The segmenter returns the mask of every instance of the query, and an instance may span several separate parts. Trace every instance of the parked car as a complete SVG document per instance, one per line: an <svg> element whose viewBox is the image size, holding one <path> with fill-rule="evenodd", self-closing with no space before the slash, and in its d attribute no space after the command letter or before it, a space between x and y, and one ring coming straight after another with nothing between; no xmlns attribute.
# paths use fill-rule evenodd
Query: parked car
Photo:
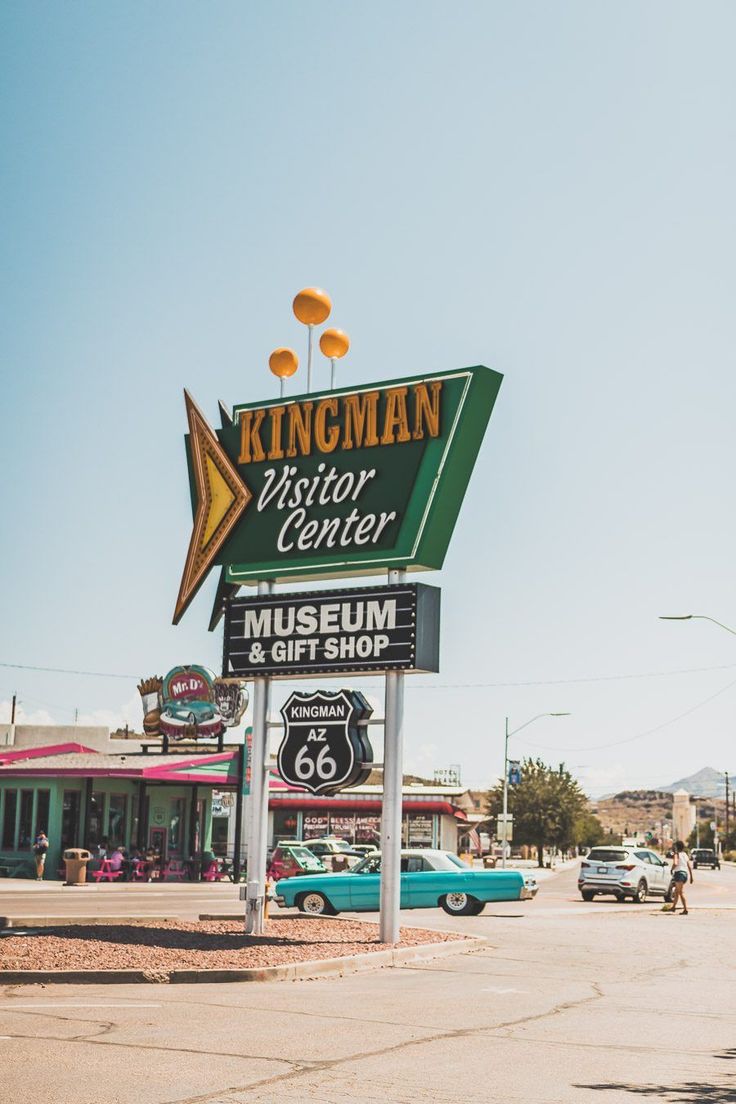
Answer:
<svg viewBox="0 0 736 1104"><path fill-rule="evenodd" d="M346 871L364 857L364 853L354 848L352 844L336 836L330 836L321 838L305 840L302 844L321 860L328 871L339 872Z"/></svg>
<svg viewBox="0 0 736 1104"><path fill-rule="evenodd" d="M304 846L297 844L279 843L271 855L268 863L267 876L273 881L277 881L283 878L326 872L326 868L317 856Z"/></svg>
<svg viewBox="0 0 736 1104"><path fill-rule="evenodd" d="M321 838L311 839L303 841L303 846L307 847L316 855L320 857L326 856L341 855L355 856L360 853L349 843L338 837L329 836Z"/></svg>
<svg viewBox="0 0 736 1104"><path fill-rule="evenodd" d="M695 848L691 854L691 861L694 868L701 866L709 866L715 869L720 869L720 860L714 849L700 848Z"/></svg>
<svg viewBox="0 0 736 1104"><path fill-rule="evenodd" d="M671 900L672 882L670 864L650 849L612 846L593 847L581 864L578 880L578 888L584 901L591 901L597 895L612 895L622 901L627 898L642 903L648 895L662 896L667 900Z"/></svg>
<svg viewBox="0 0 736 1104"><path fill-rule="evenodd" d="M364 844L354 844L350 845L353 852L362 856L373 853L378 850L377 844Z"/></svg>
<svg viewBox="0 0 736 1104"><path fill-rule="evenodd" d="M489 901L521 900L533 898L538 888L534 877L515 870L472 870L452 853L431 849L414 849L401 852L400 894L400 908L430 908L439 906L452 916L478 915ZM350 871L336 875L319 875L285 879L279 882L276 898L279 905L298 908L313 915L334 914L345 911L375 911L379 910L381 855L379 851L367 856Z"/></svg>

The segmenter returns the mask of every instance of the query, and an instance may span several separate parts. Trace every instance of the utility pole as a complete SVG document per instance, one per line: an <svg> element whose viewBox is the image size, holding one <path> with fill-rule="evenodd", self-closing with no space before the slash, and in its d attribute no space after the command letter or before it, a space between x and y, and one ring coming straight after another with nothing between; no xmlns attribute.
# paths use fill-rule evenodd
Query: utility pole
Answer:
<svg viewBox="0 0 736 1104"><path fill-rule="evenodd" d="M730 846L729 841L729 776L728 772L725 772L725 845L727 848Z"/></svg>
<svg viewBox="0 0 736 1104"><path fill-rule="evenodd" d="M506 869L506 859L508 831L507 827L508 807L508 752L509 730L509 720L506 716L505 721L504 769L503 786L503 795L502 814L503 818L502 839L502 868Z"/></svg>
<svg viewBox="0 0 736 1104"><path fill-rule="evenodd" d="M16 709L17 693L14 692L12 697L11 716L11 725L15 725Z"/></svg>

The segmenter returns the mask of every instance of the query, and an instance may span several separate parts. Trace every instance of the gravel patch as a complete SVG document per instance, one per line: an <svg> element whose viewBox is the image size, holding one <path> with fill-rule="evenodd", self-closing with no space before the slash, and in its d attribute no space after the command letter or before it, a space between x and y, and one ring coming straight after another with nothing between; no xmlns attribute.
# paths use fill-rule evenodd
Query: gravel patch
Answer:
<svg viewBox="0 0 736 1104"><path fill-rule="evenodd" d="M389 949L389 945L380 943L378 924L323 918L289 917L269 919L264 937L245 936L241 922L227 921L186 922L182 921L165 921L86 926L80 925L43 929L27 935L5 935L0 941L0 978L3 971L73 970L111 970L134 969L152 972L182 969L249 969L350 956ZM443 943L464 938L458 934L405 927L402 931L401 947Z"/></svg>

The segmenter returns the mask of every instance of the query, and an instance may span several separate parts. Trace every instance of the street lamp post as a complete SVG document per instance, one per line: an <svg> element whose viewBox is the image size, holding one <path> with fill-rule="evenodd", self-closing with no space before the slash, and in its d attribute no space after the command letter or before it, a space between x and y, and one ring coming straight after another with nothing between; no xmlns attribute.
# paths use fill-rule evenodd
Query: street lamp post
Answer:
<svg viewBox="0 0 736 1104"><path fill-rule="evenodd" d="M508 822L508 743L510 738L535 721L544 717L552 717L569 716L570 712L558 712L556 713L545 713L537 715L514 730L509 731L509 717L505 718L504 772L503 783L503 830L502 853L502 868L506 869Z"/></svg>
<svg viewBox="0 0 736 1104"><path fill-rule="evenodd" d="M702 619L707 620L723 629L733 635L736 635L736 630L713 618L707 615L697 614L690 614L686 615L660 615L658 619L667 620L676 620L681 621L695 619ZM726 840L728 843L729 827L729 777L728 772L723 772L725 776L725 831Z"/></svg>
<svg viewBox="0 0 736 1104"><path fill-rule="evenodd" d="M733 635L736 635L736 631L728 626L707 615L695 614L687 615L660 615L658 619L667 620L674 620L681 621L693 619L705 619L717 625Z"/></svg>

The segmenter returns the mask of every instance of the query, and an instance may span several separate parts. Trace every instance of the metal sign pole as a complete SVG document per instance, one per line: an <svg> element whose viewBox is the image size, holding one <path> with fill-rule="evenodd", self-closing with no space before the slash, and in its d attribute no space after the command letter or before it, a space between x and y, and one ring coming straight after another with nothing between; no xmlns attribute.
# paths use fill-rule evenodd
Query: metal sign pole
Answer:
<svg viewBox="0 0 736 1104"><path fill-rule="evenodd" d="M253 730L251 772L251 793L248 801L253 804L248 818L246 910L245 927L246 934L260 935L263 931L265 896L268 802L269 795L267 766L268 750L268 732L267 723L270 698L270 678L255 678L253 698ZM261 580L258 584L258 594L267 596L273 592L273 582Z"/></svg>
<svg viewBox="0 0 736 1104"><path fill-rule="evenodd" d="M403 732L404 672L387 672L385 678L384 769L381 832L380 936L381 943L394 944L400 941L400 879L403 775ZM406 571L392 569L388 574L389 585L406 582Z"/></svg>

